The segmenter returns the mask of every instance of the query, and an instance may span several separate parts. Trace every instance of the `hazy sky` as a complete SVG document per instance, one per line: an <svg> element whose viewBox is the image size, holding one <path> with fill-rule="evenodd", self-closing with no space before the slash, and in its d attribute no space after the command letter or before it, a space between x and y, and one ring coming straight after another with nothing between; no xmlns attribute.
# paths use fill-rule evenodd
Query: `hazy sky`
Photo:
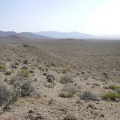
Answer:
<svg viewBox="0 0 120 120"><path fill-rule="evenodd" d="M97 34L120 34L120 0L0 0L0 30L7 31L14 31L18 32L25 31L35 32L40 31L57 31L66 32L77 31L82 33Z"/></svg>

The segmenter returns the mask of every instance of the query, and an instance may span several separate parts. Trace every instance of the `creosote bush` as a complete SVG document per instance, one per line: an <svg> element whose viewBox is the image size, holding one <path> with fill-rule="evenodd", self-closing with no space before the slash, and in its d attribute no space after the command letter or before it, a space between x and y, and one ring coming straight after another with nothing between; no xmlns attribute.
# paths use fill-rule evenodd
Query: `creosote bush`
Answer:
<svg viewBox="0 0 120 120"><path fill-rule="evenodd" d="M119 99L120 101L120 94L117 92L112 91L108 92L102 95L102 99L105 100L109 100L116 101L114 100Z"/></svg>
<svg viewBox="0 0 120 120"><path fill-rule="evenodd" d="M86 90L86 91L83 92L80 96L81 99L85 100L98 101L99 99L97 95L91 92Z"/></svg>
<svg viewBox="0 0 120 120"><path fill-rule="evenodd" d="M73 83L73 78L72 77L68 75L65 75L61 77L60 81L62 84L67 83Z"/></svg>
<svg viewBox="0 0 120 120"><path fill-rule="evenodd" d="M7 68L6 65L1 63L0 64L0 70L1 68L4 72Z"/></svg>

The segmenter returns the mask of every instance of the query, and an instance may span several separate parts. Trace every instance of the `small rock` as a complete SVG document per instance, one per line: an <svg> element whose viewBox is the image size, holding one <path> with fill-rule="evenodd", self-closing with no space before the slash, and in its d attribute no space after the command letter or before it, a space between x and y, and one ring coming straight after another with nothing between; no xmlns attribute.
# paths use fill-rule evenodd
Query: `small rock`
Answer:
<svg viewBox="0 0 120 120"><path fill-rule="evenodd" d="M3 74L7 75L11 75L11 71L7 71Z"/></svg>
<svg viewBox="0 0 120 120"><path fill-rule="evenodd" d="M29 113L34 113L34 111L33 110L29 110L28 114Z"/></svg>
<svg viewBox="0 0 120 120"><path fill-rule="evenodd" d="M91 103L90 102L87 106L87 110L88 108L97 109L95 105Z"/></svg>

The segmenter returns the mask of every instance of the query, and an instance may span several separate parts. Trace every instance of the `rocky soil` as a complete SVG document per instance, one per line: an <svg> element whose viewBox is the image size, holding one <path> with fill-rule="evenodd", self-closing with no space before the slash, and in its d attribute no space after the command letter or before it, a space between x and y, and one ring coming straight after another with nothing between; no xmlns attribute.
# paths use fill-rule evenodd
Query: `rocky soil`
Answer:
<svg viewBox="0 0 120 120"><path fill-rule="evenodd" d="M5 65L6 69L0 68L0 83L6 86L9 91L14 91L14 85L11 85L11 81L14 77L17 81L17 76L19 76L22 81L27 80L32 81L32 85L35 89L35 92L25 96L18 96L16 100L6 107L5 108L6 102L3 103L0 107L0 120L56 120L120 120L120 98L110 99L103 100L103 94L109 92L116 92L108 86L112 85L117 86L120 92L120 41L86 41L66 40L64 41L60 40L56 41L26 42L0 42L0 64ZM19 72L24 69L29 71L24 75ZM89 93L85 95L83 94L86 90Z"/></svg>

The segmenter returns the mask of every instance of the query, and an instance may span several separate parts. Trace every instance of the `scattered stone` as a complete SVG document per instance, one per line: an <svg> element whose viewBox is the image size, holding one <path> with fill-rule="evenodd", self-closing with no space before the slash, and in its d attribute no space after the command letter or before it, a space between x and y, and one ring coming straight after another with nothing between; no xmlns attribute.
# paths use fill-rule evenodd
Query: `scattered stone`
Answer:
<svg viewBox="0 0 120 120"><path fill-rule="evenodd" d="M53 83L55 79L53 75L47 75L46 77L48 81L48 82Z"/></svg>
<svg viewBox="0 0 120 120"><path fill-rule="evenodd" d="M34 111L33 110L29 110L28 114L29 113L34 113Z"/></svg>
<svg viewBox="0 0 120 120"><path fill-rule="evenodd" d="M87 106L87 109L92 108L93 109L97 109L95 105L91 103L90 102Z"/></svg>
<svg viewBox="0 0 120 120"><path fill-rule="evenodd" d="M8 71L8 70L3 74L7 75L11 75L11 71Z"/></svg>

